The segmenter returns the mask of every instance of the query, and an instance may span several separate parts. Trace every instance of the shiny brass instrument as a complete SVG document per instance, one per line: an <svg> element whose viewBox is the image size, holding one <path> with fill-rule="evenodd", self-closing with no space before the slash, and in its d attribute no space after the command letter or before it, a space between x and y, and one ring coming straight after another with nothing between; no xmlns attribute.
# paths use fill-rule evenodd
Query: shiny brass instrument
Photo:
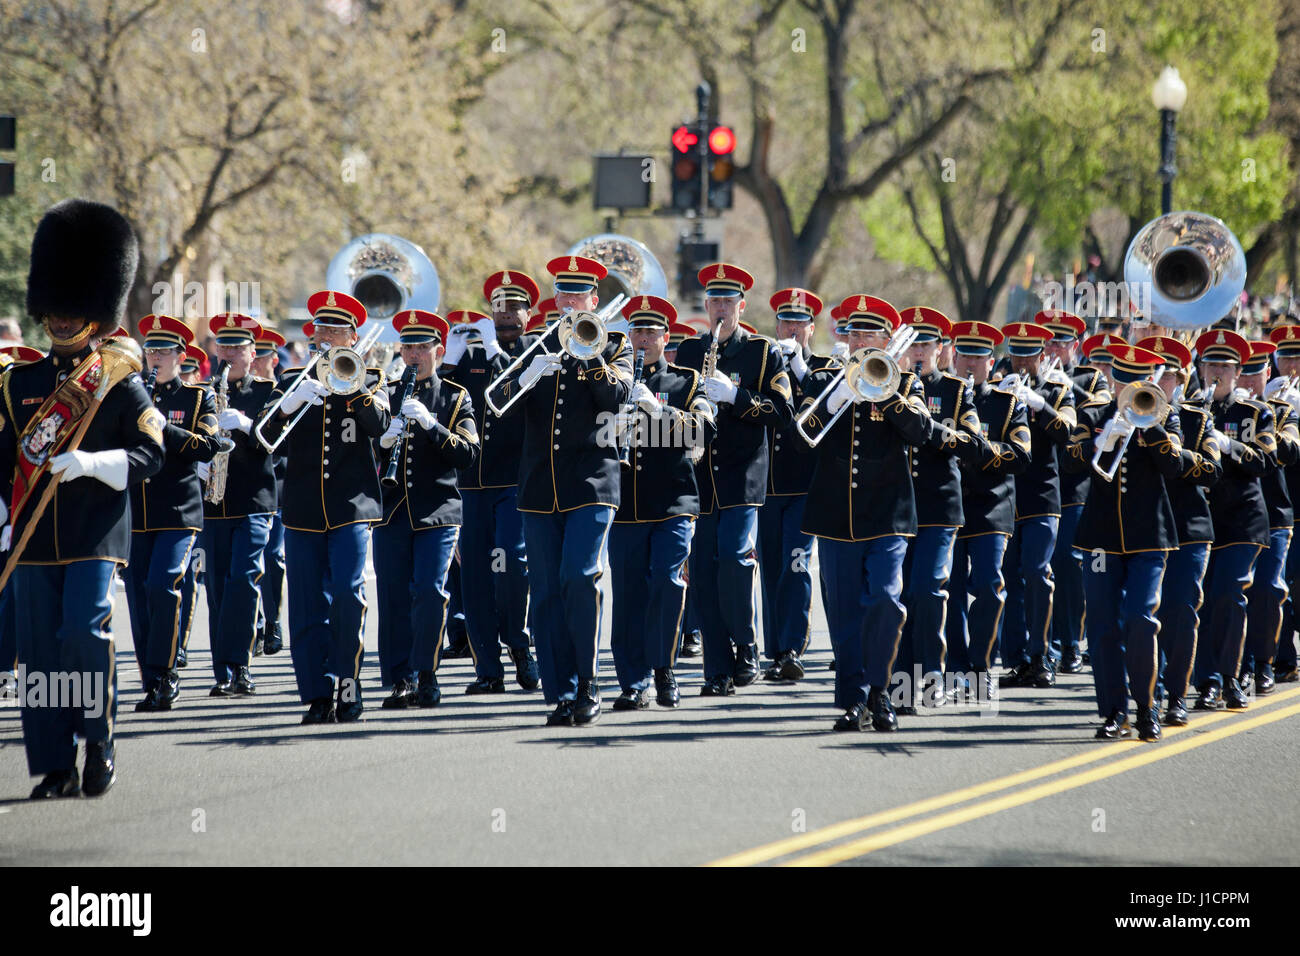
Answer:
<svg viewBox="0 0 1300 956"><path fill-rule="evenodd" d="M1098 438L1092 464L1094 471L1107 481L1113 481L1134 432L1164 423L1172 405L1158 383L1165 369L1157 370L1151 381L1131 382L1118 393L1116 414L1107 424ZM1105 445L1117 429L1117 421L1122 418L1132 427L1125 433L1122 443L1113 451L1114 457L1109 467L1104 469L1099 465L1103 455L1111 453L1103 450Z"/></svg>
<svg viewBox="0 0 1300 956"><path fill-rule="evenodd" d="M907 324L896 331L885 348L864 348L854 351L841 368L812 403L805 408L796 419L795 427L810 447L816 447L829 432L834 424L849 406L861 402L879 403L888 399L896 393L902 380L897 361L916 339L917 329ZM835 411L830 419L816 436L810 438L804 427L817 408L823 404L842 381L847 382L854 393L854 398Z"/></svg>
<svg viewBox="0 0 1300 956"><path fill-rule="evenodd" d="M336 253L327 268L324 288L344 291L356 298L365 307L368 320L382 329L378 341L396 344L398 337L390 322L399 311L418 309L438 313L440 301L440 280L437 270L420 246L399 236L381 233L371 233L353 238Z"/></svg>
<svg viewBox="0 0 1300 956"><path fill-rule="evenodd" d="M228 430L223 429L218 431L218 441L221 446L209 465L209 473L204 494L205 501L215 504L220 503L224 498L228 478L229 456L235 446ZM218 416L228 408L228 381L230 366L226 364L223 368L216 394L215 408Z"/></svg>
<svg viewBox="0 0 1300 956"><path fill-rule="evenodd" d="M527 364L537 349L539 355L552 354L544 345L554 336L558 339L559 350L580 361L596 358L604 351L608 341L608 325L627 302L627 296L620 294L595 313L587 311L568 311L549 329L509 364L506 368L489 386L485 394L488 407L498 416L504 415L528 389L521 388L503 402L498 403L497 393L500 386Z"/></svg>
<svg viewBox="0 0 1300 956"><path fill-rule="evenodd" d="M1151 289L1147 318L1154 323L1183 331L1208 327L1231 312L1246 283L1246 257L1237 238L1222 221L1204 213L1181 211L1167 214L1149 222L1135 236L1127 251L1124 266L1125 281L1130 289Z"/></svg>

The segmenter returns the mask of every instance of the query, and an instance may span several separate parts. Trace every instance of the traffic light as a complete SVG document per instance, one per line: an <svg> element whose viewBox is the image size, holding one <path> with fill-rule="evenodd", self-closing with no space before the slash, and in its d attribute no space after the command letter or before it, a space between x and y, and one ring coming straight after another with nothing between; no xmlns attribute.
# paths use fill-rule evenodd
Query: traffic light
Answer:
<svg viewBox="0 0 1300 956"><path fill-rule="evenodd" d="M734 131L729 127L720 125L712 128L709 133L707 141L708 153L708 207L712 209L730 209L733 204L732 178L734 173L734 153L736 142Z"/></svg>
<svg viewBox="0 0 1300 956"><path fill-rule="evenodd" d="M702 131L699 127L685 124L676 128L671 136L672 154L672 208L679 210L698 209L700 204L701 148Z"/></svg>

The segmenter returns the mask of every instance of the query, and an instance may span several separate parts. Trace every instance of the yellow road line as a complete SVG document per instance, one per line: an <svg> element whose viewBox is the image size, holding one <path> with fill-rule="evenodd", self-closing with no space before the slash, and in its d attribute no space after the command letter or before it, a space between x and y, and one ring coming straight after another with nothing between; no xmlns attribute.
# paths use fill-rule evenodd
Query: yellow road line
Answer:
<svg viewBox="0 0 1300 956"><path fill-rule="evenodd" d="M951 806L1093 763L1115 757L1118 750L1140 745L1139 741L1133 740L1098 747L1083 753L954 791L839 823L721 858L705 865L710 866L750 866L765 862L876 827L898 822L914 816ZM1164 739L1236 716L1236 711L1219 711L1198 718L1187 727L1165 729ZM1258 699L1263 706L1300 695L1300 687Z"/></svg>
<svg viewBox="0 0 1300 956"><path fill-rule="evenodd" d="M789 866L827 866L866 855L876 850L1087 785L1227 738L1237 734L1300 714L1300 702L1285 708L1234 722L1227 726L1183 739L1169 745L1146 749L1142 752L1098 767L1010 794L800 857L783 864Z"/></svg>

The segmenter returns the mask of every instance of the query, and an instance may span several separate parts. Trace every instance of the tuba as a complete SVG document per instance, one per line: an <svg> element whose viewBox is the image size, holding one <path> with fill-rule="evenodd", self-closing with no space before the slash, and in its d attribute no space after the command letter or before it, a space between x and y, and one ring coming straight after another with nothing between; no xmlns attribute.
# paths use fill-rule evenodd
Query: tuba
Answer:
<svg viewBox="0 0 1300 956"><path fill-rule="evenodd" d="M356 298L366 309L368 321L377 321L385 328L378 341L385 343L396 342L398 337L391 325L391 320L398 312L408 309L421 309L437 313L440 301L440 280L436 269L419 245L397 236L380 233L373 233L352 238L331 260L327 269L325 288L344 291Z"/></svg>
<svg viewBox="0 0 1300 956"><path fill-rule="evenodd" d="M603 233L584 238L573 245L565 254L582 256L596 260L606 267L608 274L598 285L598 297L601 302L609 301L620 293L630 298L640 295L651 295L669 298L667 275L662 266L644 243L624 235L609 233Z"/></svg>
<svg viewBox="0 0 1300 956"><path fill-rule="evenodd" d="M1146 224L1133 239L1127 251L1124 266L1124 277L1129 288L1147 288L1151 289L1148 316L1153 323L1180 330L1191 330L1208 327L1231 312L1245 286L1246 262L1242 247L1232 231L1219 219L1199 212L1181 211L1164 215Z"/></svg>

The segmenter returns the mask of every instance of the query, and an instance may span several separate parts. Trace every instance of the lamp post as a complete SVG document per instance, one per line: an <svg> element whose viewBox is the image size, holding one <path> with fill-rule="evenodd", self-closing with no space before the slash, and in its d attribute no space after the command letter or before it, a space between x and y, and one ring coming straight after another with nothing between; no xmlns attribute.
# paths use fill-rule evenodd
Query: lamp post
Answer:
<svg viewBox="0 0 1300 956"><path fill-rule="evenodd" d="M1176 68L1166 65L1152 89L1152 99L1161 116L1161 165L1158 172L1162 185L1161 210L1164 215L1172 211L1172 182L1177 173L1175 162L1176 136L1175 128L1177 115L1186 102L1187 89Z"/></svg>

